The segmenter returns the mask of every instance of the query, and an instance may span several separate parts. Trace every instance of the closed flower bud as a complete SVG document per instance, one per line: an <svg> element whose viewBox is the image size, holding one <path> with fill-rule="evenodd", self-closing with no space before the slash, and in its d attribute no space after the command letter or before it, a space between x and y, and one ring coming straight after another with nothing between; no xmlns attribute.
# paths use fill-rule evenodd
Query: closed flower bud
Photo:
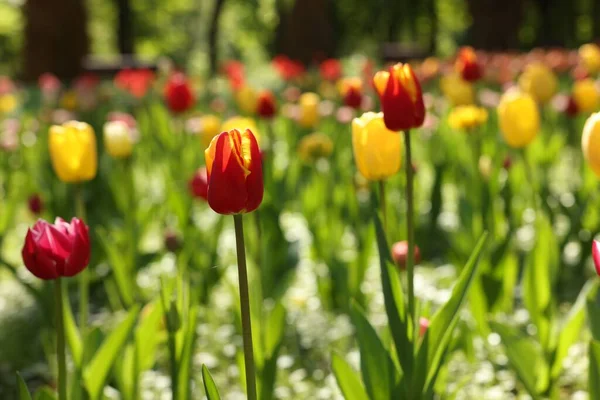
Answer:
<svg viewBox="0 0 600 400"><path fill-rule="evenodd" d="M577 107L577 110L584 113L589 113L597 110L600 102L600 94L595 81L589 78L585 79L574 82L572 93L572 97Z"/></svg>
<svg viewBox="0 0 600 400"><path fill-rule="evenodd" d="M454 129L460 129L469 131L482 125L487 121L488 115L487 110L484 108L471 105L457 106L451 111L448 120L449 125Z"/></svg>
<svg viewBox="0 0 600 400"><path fill-rule="evenodd" d="M389 68L389 71L380 71L376 73L373 79L375 87L379 95L385 124L388 129L394 131L401 131L419 127L423 124L425 116L425 110L421 87L410 65L399 63Z"/></svg>
<svg viewBox="0 0 600 400"><path fill-rule="evenodd" d="M205 152L206 165L208 176L208 203L213 210L220 214L235 214L251 212L258 208L262 201L264 189L263 184L262 163L261 156L257 141L253 133L248 128L242 133L236 129L229 131L223 132L213 139L210 145Z"/></svg>
<svg viewBox="0 0 600 400"><path fill-rule="evenodd" d="M362 91L362 79L354 77L356 78L347 78L339 80L339 90L345 105L352 108L357 109L361 108L363 96Z"/></svg>
<svg viewBox="0 0 600 400"><path fill-rule="evenodd" d="M319 107L320 99L318 95L314 93L305 93L300 96L299 101L299 109L298 122L302 127L307 128L313 128L318 124L320 115L319 114Z"/></svg>
<svg viewBox="0 0 600 400"><path fill-rule="evenodd" d="M392 258L398 267L403 271L406 267L408 256L408 241L400 241L395 243L392 247ZM418 246L415 245L414 250L414 263L419 264L421 260L420 250Z"/></svg>
<svg viewBox="0 0 600 400"><path fill-rule="evenodd" d="M188 183L188 187L191 194L194 198L202 199L208 202L208 180L207 171L204 167L197 170L192 178Z"/></svg>
<svg viewBox="0 0 600 400"><path fill-rule="evenodd" d="M569 96L564 107L564 112L567 116L572 118L576 116L579 112L579 109L577 103L573 97L574 96Z"/></svg>
<svg viewBox="0 0 600 400"><path fill-rule="evenodd" d="M32 274L41 279L48 280L64 277L70 277L76 275L88 265L90 257L90 244L88 228L81 220L74 218L68 223L58 217L53 225L43 220L39 220L27 233L22 251L22 256L25 266Z"/></svg>
<svg viewBox="0 0 600 400"><path fill-rule="evenodd" d="M35 215L40 215L44 209L44 205L42 200L39 194L32 194L28 199L28 207L31 213Z"/></svg>
<svg viewBox="0 0 600 400"><path fill-rule="evenodd" d="M251 86L245 85L235 92L235 100L238 107L242 113L247 114L252 114L256 112L257 106L257 93Z"/></svg>
<svg viewBox="0 0 600 400"><path fill-rule="evenodd" d="M86 123L74 121L70 121L60 125L51 126L49 133L49 150L53 168L61 181L69 183L76 183L91 180L96 176L97 170L97 160L96 139L95 134L91 126Z"/></svg>
<svg viewBox="0 0 600 400"><path fill-rule="evenodd" d="M503 161L502 166L505 170L510 170L510 169L512 165L512 158L511 160L510 156L506 156Z"/></svg>
<svg viewBox="0 0 600 400"><path fill-rule="evenodd" d="M600 177L600 113L593 113L587 120L584 126L582 136L582 149L584 157L591 168L598 177Z"/></svg>
<svg viewBox="0 0 600 400"><path fill-rule="evenodd" d="M578 53L581 60L584 66L589 73L594 74L598 73L600 70L600 48L598 45L591 43L585 44L580 47Z"/></svg>
<svg viewBox="0 0 600 400"><path fill-rule="evenodd" d="M333 142L326 134L316 132L305 136L301 139L298 145L298 152L301 160L306 163L313 163L319 159L329 157L333 150Z"/></svg>
<svg viewBox="0 0 600 400"><path fill-rule="evenodd" d="M500 128L504 138L508 145L514 148L521 148L526 146L534 140L540 128L540 119L537 105L532 96L517 90L508 90L502 97L497 110Z"/></svg>
<svg viewBox="0 0 600 400"><path fill-rule="evenodd" d="M175 231L169 230L165 233L164 240L164 242L165 248L169 251L174 253L178 251L181 247L182 245L181 240Z"/></svg>
<svg viewBox="0 0 600 400"><path fill-rule="evenodd" d="M256 111L259 116L266 119L270 119L274 117L276 113L276 101L274 96L272 92L268 90L263 90L258 94L258 98L257 102Z"/></svg>
<svg viewBox="0 0 600 400"><path fill-rule="evenodd" d="M546 65L540 62L528 64L519 79L519 85L522 90L527 93L530 94L537 103L544 104L548 102L554 95L558 87L558 81L553 71Z"/></svg>
<svg viewBox="0 0 600 400"><path fill-rule="evenodd" d="M427 318L423 317L420 317L419 322L419 337L423 337L429 328L430 322Z"/></svg>
<svg viewBox="0 0 600 400"><path fill-rule="evenodd" d="M600 277L600 243L598 240L594 240L592 244L592 254L596 272Z"/></svg>
<svg viewBox="0 0 600 400"><path fill-rule="evenodd" d="M401 135L386 128L384 121L384 117L382 113L377 113L367 112L359 118L355 118L352 123L352 143L355 160L358 169L363 176L371 181L383 180L397 173L401 166L402 140Z"/></svg>
<svg viewBox="0 0 600 400"><path fill-rule="evenodd" d="M455 68L457 72L461 75L463 79L469 82L473 82L478 80L482 77L483 73L482 67L478 61L476 53L472 47L462 47L459 52L455 64Z"/></svg>
<svg viewBox="0 0 600 400"><path fill-rule="evenodd" d="M132 154L133 148L133 138L130 129L126 123L121 121L110 121L105 123L103 131L104 135L104 145L107 152L114 158L127 158Z"/></svg>
<svg viewBox="0 0 600 400"><path fill-rule="evenodd" d="M464 80L460 75L455 73L447 75L440 78L440 88L446 99L454 106L465 105L469 105L474 103L474 90L472 84L469 82Z"/></svg>
<svg viewBox="0 0 600 400"><path fill-rule="evenodd" d="M195 99L191 86L186 77L183 73L178 72L173 74L169 79L164 89L164 97L169 110L174 113L181 113L186 111L194 105Z"/></svg>

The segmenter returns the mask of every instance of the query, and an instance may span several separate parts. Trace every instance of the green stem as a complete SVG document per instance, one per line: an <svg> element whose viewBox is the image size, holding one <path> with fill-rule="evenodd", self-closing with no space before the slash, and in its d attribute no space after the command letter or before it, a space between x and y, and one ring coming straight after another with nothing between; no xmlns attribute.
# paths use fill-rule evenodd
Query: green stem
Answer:
<svg viewBox="0 0 600 400"><path fill-rule="evenodd" d="M240 303L242 324L246 382L248 400L257 400L257 395L255 377L255 369L253 349L250 308L248 282L246 260L244 240L243 223L242 214L233 215L235 228L237 257L238 265L239 285Z"/></svg>
<svg viewBox="0 0 600 400"><path fill-rule="evenodd" d="M412 323L412 329L415 329L415 306L414 283L414 248L415 244L414 235L414 210L413 177L410 130L406 130L404 133L404 143L406 151L406 190L407 212L407 238L408 246L407 269L408 291L408 299L409 317Z"/></svg>
<svg viewBox="0 0 600 400"><path fill-rule="evenodd" d="M89 311L89 268L84 268L79 275L79 318L80 320L79 327L83 337L85 338L87 334L87 326ZM77 185L75 191L75 206L76 216L84 222L86 218L85 207L83 199L83 186Z"/></svg>
<svg viewBox="0 0 600 400"><path fill-rule="evenodd" d="M380 202L380 206L382 214L383 224L384 230L388 235L387 228L387 213L386 200L385 181L381 179L378 183L379 189Z"/></svg>
<svg viewBox="0 0 600 400"><path fill-rule="evenodd" d="M63 309L62 294L61 279L57 278L55 281L55 303L56 325L57 352L58 374L58 400L67 400L67 373L66 366L65 343L64 326Z"/></svg>
<svg viewBox="0 0 600 400"><path fill-rule="evenodd" d="M534 205L534 209L537 213L540 209L540 204L538 195L537 190L538 192L538 187L535 182L534 177L533 169L531 164L527 158L525 151L524 150L520 152L524 163L526 176L532 190L532 197Z"/></svg>
<svg viewBox="0 0 600 400"><path fill-rule="evenodd" d="M172 329L168 327L168 342L170 358L170 370L171 380L172 398L177 400L178 396L178 369L176 349L175 333ZM167 320L169 319L167 316Z"/></svg>
<svg viewBox="0 0 600 400"><path fill-rule="evenodd" d="M135 182L132 159L131 158L125 161L125 167L128 180L129 190L128 203L128 210L126 210L126 216L129 225L130 243L130 260L131 264L130 269L131 273L135 273L137 262L137 248L138 238L136 213Z"/></svg>

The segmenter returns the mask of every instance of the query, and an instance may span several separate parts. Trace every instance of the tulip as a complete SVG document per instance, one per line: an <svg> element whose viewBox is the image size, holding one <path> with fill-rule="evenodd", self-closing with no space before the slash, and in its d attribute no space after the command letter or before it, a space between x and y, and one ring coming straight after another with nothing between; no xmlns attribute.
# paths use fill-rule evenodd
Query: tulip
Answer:
<svg viewBox="0 0 600 400"><path fill-rule="evenodd" d="M393 66L387 71L380 71L375 74L373 81L380 98L385 124L389 130L396 131L408 130L419 127L423 124L425 116L425 111L421 87L410 65L400 63Z"/></svg>
<svg viewBox="0 0 600 400"><path fill-rule="evenodd" d="M18 101L16 96L12 94L3 94L5 95L0 95L0 115L3 114L7 114L11 113L16 110L16 109L18 105Z"/></svg>
<svg viewBox="0 0 600 400"><path fill-rule="evenodd" d="M200 168L195 172L193 177L188 183L188 187L190 192L194 198L204 199L202 200L208 201L208 179L207 172L206 168Z"/></svg>
<svg viewBox="0 0 600 400"><path fill-rule="evenodd" d="M210 207L219 214L237 214L251 212L258 208L263 199L263 181L261 156L257 141L251 130L247 129L242 133L236 129L229 131L223 132L213 139L205 152L206 164L208 179L208 202Z"/></svg>
<svg viewBox="0 0 600 400"><path fill-rule="evenodd" d="M569 117L573 118L574 117L579 113L579 108L573 96L569 96L567 100L563 110L565 114Z"/></svg>
<svg viewBox="0 0 600 400"><path fill-rule="evenodd" d="M208 147L213 138L221 132L221 122L220 118L211 114L210 114L199 117L199 131L202 144L204 148Z"/></svg>
<svg viewBox="0 0 600 400"><path fill-rule="evenodd" d="M454 108L450 113L448 120L449 125L454 129L471 130L482 125L487 121L488 115L487 110L484 108L471 105L464 106L459 106Z"/></svg>
<svg viewBox="0 0 600 400"><path fill-rule="evenodd" d="M504 138L508 145L515 148L521 148L531 143L538 133L540 126L540 120L538 108L534 99L531 95L515 90L510 90L503 95L497 110L500 128Z"/></svg>
<svg viewBox="0 0 600 400"><path fill-rule="evenodd" d="M257 114L261 117L266 119L270 119L274 117L276 113L276 101L274 96L272 92L268 90L262 90L258 95L256 110Z"/></svg>
<svg viewBox="0 0 600 400"><path fill-rule="evenodd" d="M298 152L301 160L306 163L313 163L319 159L329 157L333 150L333 142L326 134L316 132L305 136L301 139L298 145Z"/></svg>
<svg viewBox="0 0 600 400"><path fill-rule="evenodd" d="M34 226L28 230L22 252L22 256L25 266L32 274L41 279L48 280L64 277L70 277L79 273L88 265L90 257L90 242L87 225L77 218L73 218L69 224L61 218L57 218L53 225L43 220L38 220Z"/></svg>
<svg viewBox="0 0 600 400"><path fill-rule="evenodd" d="M595 174L600 178L600 113L593 113L587 120L584 126L582 136L582 148L583 154L587 162Z"/></svg>
<svg viewBox="0 0 600 400"><path fill-rule="evenodd" d="M339 81L339 90L342 97L345 105L352 108L357 109L361 107L363 95L362 94L362 80L359 78L346 78Z"/></svg>
<svg viewBox="0 0 600 400"><path fill-rule="evenodd" d="M223 122L220 129L220 132L227 132L235 129L241 132L248 130L250 130L258 141L260 141L260 132L258 131L256 123L253 119L243 117L235 116Z"/></svg>
<svg viewBox="0 0 600 400"><path fill-rule="evenodd" d="M49 150L53 168L61 181L69 183L76 183L90 180L95 177L97 170L97 163L96 140L95 134L91 126L84 122L70 121L60 125L52 125L49 131Z"/></svg>
<svg viewBox="0 0 600 400"><path fill-rule="evenodd" d="M461 75L463 79L469 82L473 82L478 80L482 77L483 73L481 65L478 62L476 53L472 47L462 47L459 52L455 65L456 71Z"/></svg>
<svg viewBox="0 0 600 400"><path fill-rule="evenodd" d="M109 121L104 124L104 144L107 151L113 158L127 158L132 154L133 148L133 139L128 125L122 121Z"/></svg>
<svg viewBox="0 0 600 400"><path fill-rule="evenodd" d="M537 103L544 104L552 98L556 92L558 85L558 81L552 70L544 64L539 62L528 64L527 66L519 79L519 85L521 89L532 96Z"/></svg>
<svg viewBox="0 0 600 400"><path fill-rule="evenodd" d="M318 95L314 93L305 93L300 96L299 101L299 116L298 121L301 126L306 128L310 128L314 127L318 124L319 120L319 107L320 99Z"/></svg>
<svg viewBox="0 0 600 400"><path fill-rule="evenodd" d="M597 110L600 102L600 93L594 80L587 78L588 79L579 80L574 83L572 92L572 96L578 111L586 113L592 112Z"/></svg>
<svg viewBox="0 0 600 400"><path fill-rule="evenodd" d="M592 246L592 254L596 272L600 277L600 243L598 240L594 240Z"/></svg>
<svg viewBox="0 0 600 400"><path fill-rule="evenodd" d="M243 113L248 114L252 114L256 112L257 106L257 93L251 86L245 85L235 92L235 100L238 107Z"/></svg>
<svg viewBox="0 0 600 400"><path fill-rule="evenodd" d="M444 75L440 80L440 88L446 99L454 106L465 105L469 105L474 103L474 90L472 84L457 74Z"/></svg>
<svg viewBox="0 0 600 400"><path fill-rule="evenodd" d="M592 43L581 45L578 51L579 56L584 66L589 73L594 74L600 71L600 47L597 45Z"/></svg>
<svg viewBox="0 0 600 400"><path fill-rule="evenodd" d="M319 67L320 74L322 79L328 81L335 81L339 79L342 74L342 66L340 61L332 58L333 59L328 59L322 62Z"/></svg>
<svg viewBox="0 0 600 400"><path fill-rule="evenodd" d="M399 134L388 129L384 122L384 115L380 113L367 112L359 118L355 118L352 123L352 140L354 156L358 169L363 176L371 181L376 181L385 179L397 173L400 167L401 163L402 140Z"/></svg>
<svg viewBox="0 0 600 400"><path fill-rule="evenodd" d="M392 247L392 258L396 264L400 269L404 270L406 267L408 252L408 241L400 241L395 243ZM414 260L415 264L419 264L421 260L420 250L418 246L414 245Z"/></svg>
<svg viewBox="0 0 600 400"><path fill-rule="evenodd" d="M39 194L32 194L28 199L28 207L31 213L35 215L40 215L42 212L44 208L43 200L41 198Z"/></svg>
<svg viewBox="0 0 600 400"><path fill-rule="evenodd" d="M186 77L183 73L174 73L169 79L164 89L164 95L166 103L171 112L176 113L181 113L186 111L194 105L195 99L192 89Z"/></svg>

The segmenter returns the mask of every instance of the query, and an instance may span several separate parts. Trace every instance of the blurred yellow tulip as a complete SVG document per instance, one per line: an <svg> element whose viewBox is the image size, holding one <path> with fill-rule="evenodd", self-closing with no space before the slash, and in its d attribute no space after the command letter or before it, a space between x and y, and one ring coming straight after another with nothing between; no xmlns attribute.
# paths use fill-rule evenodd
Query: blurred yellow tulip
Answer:
<svg viewBox="0 0 600 400"><path fill-rule="evenodd" d="M298 122L302 127L309 128L315 127L319 121L319 109L320 99L318 95L314 93L309 92L301 95L299 99L299 115Z"/></svg>
<svg viewBox="0 0 600 400"><path fill-rule="evenodd" d="M305 136L300 141L298 145L298 152L301 160L306 163L310 163L322 158L326 158L331 155L333 148L333 141L326 135L322 133L316 132Z"/></svg>
<svg viewBox="0 0 600 400"><path fill-rule="evenodd" d="M359 118L355 118L352 123L352 141L355 160L359 171L365 178L371 181L383 180L397 173L400 168L401 164L402 141L400 133L389 130L386 127L383 120L383 113L366 112Z"/></svg>
<svg viewBox="0 0 600 400"><path fill-rule="evenodd" d="M593 113L587 120L584 126L582 136L582 149L584 157L595 174L600 178L600 113Z"/></svg>
<svg viewBox="0 0 600 400"><path fill-rule="evenodd" d="M61 181L69 183L76 183L90 180L95 177L97 170L97 162L96 137L92 127L86 123L75 121L70 121L60 125L51 126L49 133L49 149L52 165L55 172Z"/></svg>
<svg viewBox="0 0 600 400"><path fill-rule="evenodd" d="M600 100L600 94L595 81L588 78L587 79L579 80L574 83L572 91L572 96L579 111L585 113L597 111Z"/></svg>
<svg viewBox="0 0 600 400"><path fill-rule="evenodd" d="M124 121L110 121L105 123L103 128L104 144L106 150L113 158L127 158L132 154L133 148L133 138L129 127Z"/></svg>
<svg viewBox="0 0 600 400"><path fill-rule="evenodd" d="M215 136L222 132L221 127L221 119L215 115L207 114L208 115L201 116L199 120L200 122L200 131L199 131L202 144L206 149L210 144L210 143Z"/></svg>
<svg viewBox="0 0 600 400"><path fill-rule="evenodd" d="M556 92L558 85L558 81L556 76L550 68L541 62L535 62L526 66L524 71L519 78L519 85L522 90L532 96L537 103L544 104L552 98Z"/></svg>
<svg viewBox="0 0 600 400"><path fill-rule="evenodd" d="M72 111L76 109L78 105L78 99L77 94L74 90L69 90L63 94L61 101L62 107L70 111Z"/></svg>
<svg viewBox="0 0 600 400"><path fill-rule="evenodd" d="M537 104L532 96L517 90L510 90L503 94L497 109L500 128L504 138L508 145L515 148L522 148L529 144L536 136L540 128L540 118Z"/></svg>
<svg viewBox="0 0 600 400"><path fill-rule="evenodd" d="M235 97L236 103L241 111L246 114L252 114L256 112L257 102L258 98L257 93L252 87L248 86L244 86L235 92Z"/></svg>
<svg viewBox="0 0 600 400"><path fill-rule="evenodd" d="M448 120L449 125L454 129L470 130L482 125L487 121L488 113L486 109L472 105L464 105L453 108L450 113Z"/></svg>
<svg viewBox="0 0 600 400"><path fill-rule="evenodd" d="M0 96L0 114L6 114L10 113L16 109L18 105L18 102L16 96L12 94L7 94Z"/></svg>
<svg viewBox="0 0 600 400"><path fill-rule="evenodd" d="M585 44L580 47L578 53L581 60L584 66L589 73L594 74L598 73L600 70L600 48L598 45L591 43Z"/></svg>
<svg viewBox="0 0 600 400"><path fill-rule="evenodd" d="M241 132L245 132L246 129L250 129L259 143L260 143L260 134L257 127L256 123L253 119L237 116L235 116L223 122L221 126L221 132L228 132L234 129L236 129Z"/></svg>
<svg viewBox="0 0 600 400"><path fill-rule="evenodd" d="M443 76L440 80L440 88L446 99L454 106L465 105L469 105L474 103L474 90L472 84L464 79L457 73L454 73Z"/></svg>

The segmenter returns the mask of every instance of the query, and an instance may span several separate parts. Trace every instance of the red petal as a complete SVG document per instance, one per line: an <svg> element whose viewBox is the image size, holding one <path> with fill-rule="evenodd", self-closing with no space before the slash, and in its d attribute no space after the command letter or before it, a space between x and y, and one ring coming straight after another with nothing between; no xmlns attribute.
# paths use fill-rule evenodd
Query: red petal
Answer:
<svg viewBox="0 0 600 400"><path fill-rule="evenodd" d="M595 266L596 272L600 277L600 241L594 240L592 246L592 254Z"/></svg>

